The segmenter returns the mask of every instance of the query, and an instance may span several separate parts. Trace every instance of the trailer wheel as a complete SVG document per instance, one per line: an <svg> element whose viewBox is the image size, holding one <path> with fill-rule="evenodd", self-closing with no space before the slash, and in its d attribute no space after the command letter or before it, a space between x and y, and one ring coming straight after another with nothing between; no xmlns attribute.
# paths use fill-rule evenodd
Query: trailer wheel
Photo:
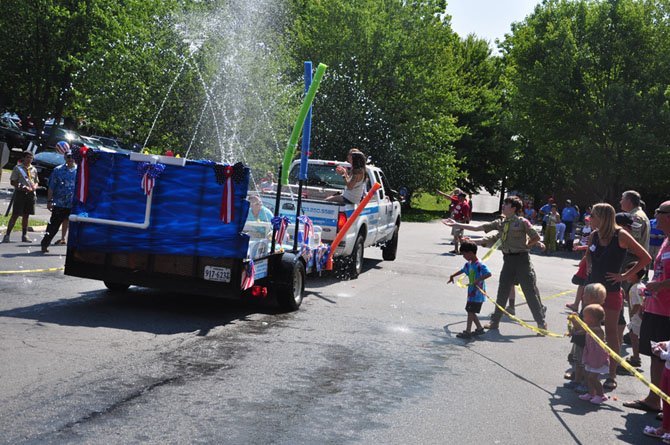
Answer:
<svg viewBox="0 0 670 445"><path fill-rule="evenodd" d="M118 283L106 281L104 281L104 285L111 291L116 292L121 292L125 291L129 288L129 284Z"/></svg>
<svg viewBox="0 0 670 445"><path fill-rule="evenodd" d="M306 272L302 262L298 260L292 261L282 261L282 272L281 283L277 284L276 295L277 301L280 307L288 312L298 310L302 302L303 298Z"/></svg>
<svg viewBox="0 0 670 445"><path fill-rule="evenodd" d="M399 231L399 227L400 226L396 225L391 239L386 244L382 249L382 254L383 260L388 261L394 261L396 258L398 241Z"/></svg>
<svg viewBox="0 0 670 445"><path fill-rule="evenodd" d="M349 276L352 280L356 278L362 273L364 257L364 240L363 236L359 234L357 238L355 243L354 248L350 257L349 270Z"/></svg>

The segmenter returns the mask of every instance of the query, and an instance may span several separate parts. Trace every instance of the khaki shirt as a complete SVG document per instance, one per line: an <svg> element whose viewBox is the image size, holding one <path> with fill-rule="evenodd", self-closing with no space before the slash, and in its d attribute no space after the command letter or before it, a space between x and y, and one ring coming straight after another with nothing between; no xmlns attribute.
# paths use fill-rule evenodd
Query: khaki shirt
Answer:
<svg viewBox="0 0 670 445"><path fill-rule="evenodd" d="M20 186L33 187L38 184L38 177L36 168L30 164L30 167L26 169L22 164L17 164L12 171L10 178L10 181L16 181Z"/></svg>
<svg viewBox="0 0 670 445"><path fill-rule="evenodd" d="M519 216L515 215L508 218L501 218L481 226L487 232L497 230L498 234L495 238L499 238L503 241L500 248L503 253L522 253L529 252L528 241L539 239L541 237L528 220Z"/></svg>
<svg viewBox="0 0 670 445"><path fill-rule="evenodd" d="M646 214L640 207L636 207L629 212L629 213L633 220L633 223L631 227L631 234L636 241L644 247L647 252L649 251L650 243L650 222Z"/></svg>

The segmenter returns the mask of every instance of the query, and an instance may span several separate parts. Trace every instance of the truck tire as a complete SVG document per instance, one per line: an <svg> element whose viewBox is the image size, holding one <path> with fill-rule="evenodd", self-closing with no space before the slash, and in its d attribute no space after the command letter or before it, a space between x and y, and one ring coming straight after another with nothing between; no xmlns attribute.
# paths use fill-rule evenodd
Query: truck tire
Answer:
<svg viewBox="0 0 670 445"><path fill-rule="evenodd" d="M289 261L282 260L280 283L277 284L276 291L276 296L277 302L282 309L289 312L298 310L302 302L303 298L306 272L303 264L300 260L296 260L292 259Z"/></svg>
<svg viewBox="0 0 670 445"><path fill-rule="evenodd" d="M363 236L359 234L354 245L354 248L350 257L349 266L349 278L352 279L358 278L358 276L362 273L364 257L364 240Z"/></svg>
<svg viewBox="0 0 670 445"><path fill-rule="evenodd" d="M396 225L391 239L390 239L382 249L382 254L383 260L388 261L394 261L396 258L397 249L399 232L399 227L400 226Z"/></svg>
<svg viewBox="0 0 670 445"><path fill-rule="evenodd" d="M104 281L104 285L111 291L116 292L121 292L125 291L129 288L129 284L118 283L106 281Z"/></svg>

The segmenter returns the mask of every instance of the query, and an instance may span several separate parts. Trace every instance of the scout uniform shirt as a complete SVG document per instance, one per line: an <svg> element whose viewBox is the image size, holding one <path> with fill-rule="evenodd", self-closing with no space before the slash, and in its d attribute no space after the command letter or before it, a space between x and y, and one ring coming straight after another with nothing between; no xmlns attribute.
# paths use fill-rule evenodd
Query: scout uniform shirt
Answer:
<svg viewBox="0 0 670 445"><path fill-rule="evenodd" d="M10 181L17 181L20 186L30 187L31 188L38 183L38 179L37 172L36 168L31 164L27 169L22 163L18 163L13 169L10 177ZM29 192L24 191L24 193L28 193L35 194L35 191Z"/></svg>
<svg viewBox="0 0 670 445"><path fill-rule="evenodd" d="M528 244L528 239L534 240L540 237L536 230L532 226L530 222L526 219L517 215L513 215L508 218L501 218L481 226L487 232L494 230L498 230L498 235L495 237L501 239L501 245L500 250L505 254L526 253L530 251Z"/></svg>

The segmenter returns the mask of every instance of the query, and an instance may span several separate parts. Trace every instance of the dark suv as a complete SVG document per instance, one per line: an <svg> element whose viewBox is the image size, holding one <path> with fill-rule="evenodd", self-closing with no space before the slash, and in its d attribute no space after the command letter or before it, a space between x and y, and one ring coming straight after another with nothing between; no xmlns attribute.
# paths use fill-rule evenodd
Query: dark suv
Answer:
<svg viewBox="0 0 670 445"><path fill-rule="evenodd" d="M10 149L9 168L13 167L22 156L22 152L27 149L30 142L36 139L35 135L21 130L9 117L0 117L0 142L6 142L9 149Z"/></svg>

